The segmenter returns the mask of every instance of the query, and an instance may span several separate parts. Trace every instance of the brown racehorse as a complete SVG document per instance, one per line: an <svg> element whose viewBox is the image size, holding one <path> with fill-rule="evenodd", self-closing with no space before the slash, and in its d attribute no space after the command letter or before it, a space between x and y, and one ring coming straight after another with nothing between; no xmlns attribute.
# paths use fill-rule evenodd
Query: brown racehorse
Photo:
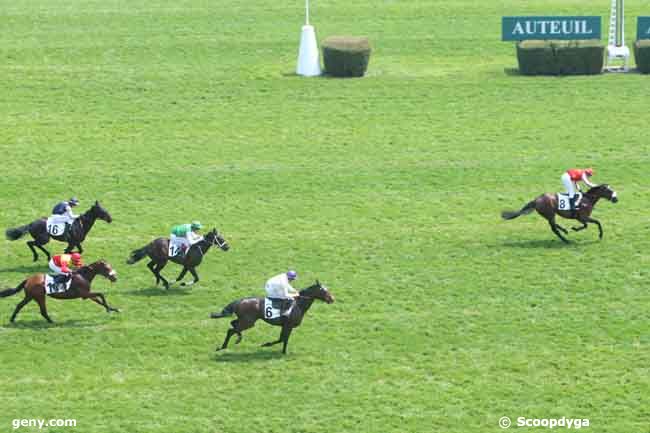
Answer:
<svg viewBox="0 0 650 433"><path fill-rule="evenodd" d="M217 351L227 348L228 342L233 335L237 334L236 344L239 344L242 338L241 332L254 326L255 322L260 319L272 325L282 327L280 338L275 341L263 344L263 348L283 342L282 354L286 354L287 343L293 329L300 325L305 315L311 306L314 299L318 299L330 304L334 302L334 297L324 285L317 281L314 285L300 291L293 307L288 317L282 317L270 320L265 317L264 311L264 298L246 298L235 301L228 305L219 313L211 313L210 318L222 318L236 314L237 318L231 322L231 326L221 347Z"/></svg>
<svg viewBox="0 0 650 433"><path fill-rule="evenodd" d="M108 263L103 260L101 260L80 268L73 272L70 288L65 292L46 295L58 299L74 299L79 298L92 300L96 303L103 306L107 312L115 311L119 313L119 310L108 305L103 294L98 292L91 292L90 286L96 275L100 275L108 279L112 282L117 281L116 273ZM23 307L33 299L39 304L41 314L48 322L53 323L47 312L45 301L46 300L45 279L45 274L35 274L22 282L19 286L14 289L9 289L0 291L0 297L6 297L14 295L24 289L25 297L16 307L9 321L14 322L17 315Z"/></svg>
<svg viewBox="0 0 650 433"><path fill-rule="evenodd" d="M184 278L188 270L194 278L191 283L182 283L182 285L191 285L198 282L199 278L195 269L202 261L203 257L208 251L212 245L216 245L224 251L228 251L230 247L226 240L220 235L216 229L207 233L204 239L191 246L184 257L177 256L172 258L168 257L169 238L158 238L141 248L137 250L132 251L126 264L133 264L147 256L152 260L146 265L156 278L156 284L162 281L166 289L169 289L169 282L160 274L161 270L165 267L168 261L183 265L183 269L175 281L177 282Z"/></svg>
<svg viewBox="0 0 650 433"><path fill-rule="evenodd" d="M560 239L566 243L570 242L560 233L569 234L566 229L556 223L555 216L558 215L567 219L575 219L583 224L579 227L572 227L572 230L579 231L587 228L587 223L593 223L597 225L599 229L599 238L602 239L603 235L603 230L601 224L598 220L591 218L591 214L595 206L600 198L604 198L615 204L618 200L616 192L609 187L609 185L603 184L592 188L584 194L578 209L570 211L562 211L558 210L557 195L549 193L543 194L527 204L520 211L506 211L502 212L502 218L508 220L513 219L519 216L528 214L535 210L542 216L547 219L552 230Z"/></svg>
<svg viewBox="0 0 650 433"><path fill-rule="evenodd" d="M50 261L50 253L42 246L48 243L51 238L61 242L67 242L68 244L64 251L67 255L76 246L79 253L83 252L81 245L85 238L92 228L96 220L100 219L110 223L112 222L112 216L96 201L94 205L86 212L76 218L70 228L70 233L66 236L54 236L49 234L46 228L47 222L47 218L43 218L36 220L29 224L16 228L11 228L6 230L6 238L13 241L17 240L29 232L34 240L26 242L33 254L33 261L38 261L38 255L34 247L37 247L47 255L47 260Z"/></svg>

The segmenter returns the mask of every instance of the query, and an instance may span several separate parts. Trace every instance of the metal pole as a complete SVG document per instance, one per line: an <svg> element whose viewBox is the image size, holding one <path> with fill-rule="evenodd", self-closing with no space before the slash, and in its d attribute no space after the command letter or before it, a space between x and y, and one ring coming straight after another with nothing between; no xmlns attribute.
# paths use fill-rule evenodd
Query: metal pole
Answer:
<svg viewBox="0 0 650 433"><path fill-rule="evenodd" d="M306 0L306 25L309 25L309 0Z"/></svg>

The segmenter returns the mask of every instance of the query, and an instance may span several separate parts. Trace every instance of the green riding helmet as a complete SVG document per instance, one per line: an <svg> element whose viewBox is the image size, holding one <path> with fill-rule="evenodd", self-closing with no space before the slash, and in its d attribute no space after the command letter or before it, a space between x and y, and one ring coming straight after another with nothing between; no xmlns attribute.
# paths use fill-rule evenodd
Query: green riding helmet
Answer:
<svg viewBox="0 0 650 433"><path fill-rule="evenodd" d="M193 231L200 230L202 229L202 225L201 223L197 221L193 221L191 224L191 230Z"/></svg>

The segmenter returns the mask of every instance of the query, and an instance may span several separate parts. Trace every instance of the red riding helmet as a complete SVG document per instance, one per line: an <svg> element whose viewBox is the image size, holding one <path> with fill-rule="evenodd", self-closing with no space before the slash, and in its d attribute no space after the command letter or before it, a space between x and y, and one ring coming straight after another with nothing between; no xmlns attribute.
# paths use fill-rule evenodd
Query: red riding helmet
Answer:
<svg viewBox="0 0 650 433"><path fill-rule="evenodd" d="M75 266L78 267L82 266L83 264L81 255L78 253L72 253L71 256L72 261Z"/></svg>
<svg viewBox="0 0 650 433"><path fill-rule="evenodd" d="M584 170L586 171L585 172L587 176L592 176L594 172L593 168L588 168Z"/></svg>

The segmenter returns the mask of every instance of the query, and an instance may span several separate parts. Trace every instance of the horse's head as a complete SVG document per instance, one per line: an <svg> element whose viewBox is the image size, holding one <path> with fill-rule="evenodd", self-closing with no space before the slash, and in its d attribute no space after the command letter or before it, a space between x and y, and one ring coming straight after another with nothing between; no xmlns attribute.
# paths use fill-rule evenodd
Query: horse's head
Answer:
<svg viewBox="0 0 650 433"><path fill-rule="evenodd" d="M592 193L598 197L607 199L613 203L617 203L618 201L617 193L607 184L601 184L589 190L589 193Z"/></svg>
<svg viewBox="0 0 650 433"><path fill-rule="evenodd" d="M230 247L228 243L219 233L216 228L214 229L205 236L205 240L211 245L215 245L224 251L228 251Z"/></svg>
<svg viewBox="0 0 650 433"><path fill-rule="evenodd" d="M100 275L108 279L112 282L115 282L117 279L117 274L110 264L104 260L100 260L90 265L90 267L95 271L96 275Z"/></svg>
<svg viewBox="0 0 650 433"><path fill-rule="evenodd" d="M316 280L315 284L304 289L300 291L300 296L312 298L321 300L329 304L333 303L335 300L334 296L329 292L328 288L323 285L317 280Z"/></svg>
<svg viewBox="0 0 650 433"><path fill-rule="evenodd" d="M98 201L96 201L94 205L91 207L90 211L95 217L105 221L108 223L112 223L112 218L108 211L102 207Z"/></svg>

